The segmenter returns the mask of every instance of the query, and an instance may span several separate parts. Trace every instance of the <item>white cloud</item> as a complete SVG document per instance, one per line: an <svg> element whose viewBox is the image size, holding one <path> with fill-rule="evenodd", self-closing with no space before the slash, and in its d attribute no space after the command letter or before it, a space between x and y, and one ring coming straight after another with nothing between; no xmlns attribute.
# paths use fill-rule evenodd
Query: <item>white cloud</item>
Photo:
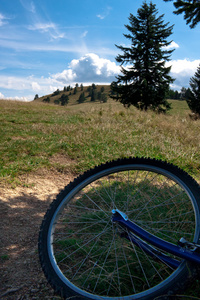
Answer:
<svg viewBox="0 0 200 300"><path fill-rule="evenodd" d="M77 76L76 73L74 73L72 69L67 69L69 70L64 70L63 72L52 75L55 80L63 83L72 82L76 79Z"/></svg>
<svg viewBox="0 0 200 300"><path fill-rule="evenodd" d="M102 20L106 18L110 13L110 12L112 9L112 7L107 6L103 11L102 13L97 15L97 17L101 19Z"/></svg>
<svg viewBox="0 0 200 300"><path fill-rule="evenodd" d="M98 14L97 17L101 19L104 19L106 17L104 15Z"/></svg>
<svg viewBox="0 0 200 300"><path fill-rule="evenodd" d="M87 37L86 36L88 33L88 31L84 31L81 36L81 38Z"/></svg>
<svg viewBox="0 0 200 300"><path fill-rule="evenodd" d="M30 30L38 30L42 32L48 32L50 28L51 29L55 29L56 25L55 24L50 22L51 23L36 23L33 25L31 25L27 28Z"/></svg>
<svg viewBox="0 0 200 300"><path fill-rule="evenodd" d="M37 78L33 76L26 77L4 76L0 75L0 89L3 89L5 95L8 90L10 97L5 96L4 99L14 99L15 94L22 95L31 94L23 99L22 97L15 97L16 100L33 100L34 96L36 93L40 96L49 94L53 92L57 89L62 90L65 85L69 85L73 86L76 82L86 84L96 83L109 84L114 80L116 75L118 75L120 71L120 67L113 62L107 59L101 58L97 55L93 53L89 53L77 59L72 60L70 64L68 69L62 71L61 73L53 74L48 77L43 77Z"/></svg>
<svg viewBox="0 0 200 300"><path fill-rule="evenodd" d="M115 64L117 63L111 61L107 59L101 58L97 55L93 53L89 53L79 59L75 59L71 61L68 69L63 71L62 73L58 73L52 76L54 79L63 83L64 85L70 81L76 81L82 83L86 82L88 83L92 82L101 83L110 83L115 80L115 76L119 74L121 68Z"/></svg>
<svg viewBox="0 0 200 300"><path fill-rule="evenodd" d="M28 100L33 100L35 94L38 93L42 96L50 93L54 91L59 88L59 89L63 89L63 85L62 85L54 79L50 77L46 78L43 77L37 78L33 76L26 77L4 76L0 75L0 89L4 89L4 99L10 99L10 98L23 101L27 99ZM15 97L16 94L26 95L29 94L29 96ZM24 99L22 98L25 97Z"/></svg>
<svg viewBox="0 0 200 300"><path fill-rule="evenodd" d="M4 95L0 92L0 99L4 99Z"/></svg>
<svg viewBox="0 0 200 300"><path fill-rule="evenodd" d="M9 100L24 101L29 101L33 100L33 96L26 96L28 97L24 96L20 97L16 96L12 97L8 97L4 96L0 91L0 100Z"/></svg>
<svg viewBox="0 0 200 300"><path fill-rule="evenodd" d="M59 73L50 75L49 77L37 77L33 76L25 77L20 77L0 75L0 98L7 99L11 99L23 101L28 101L33 100L35 94L39 94L39 96L46 95L51 93L58 89L62 90L64 86L69 85L73 86L76 82L85 84L85 85L93 83L100 84L110 84L120 72L120 66L116 65L116 63L101 57L94 53L90 53L71 61L68 68ZM171 76L176 79L171 88L179 90L183 87L188 87L190 78L194 75L200 63L200 60L195 60L191 61L188 59L181 60L172 60L165 65L172 66L171 71Z"/></svg>
<svg viewBox="0 0 200 300"><path fill-rule="evenodd" d="M35 13L36 11L36 9L33 1L27 0L20 0L21 5L28 11L32 13Z"/></svg>
<svg viewBox="0 0 200 300"><path fill-rule="evenodd" d="M21 101L26 102L34 100L33 99L32 94L31 96L17 97L19 96L11 97L4 97L4 100L10 100Z"/></svg>
<svg viewBox="0 0 200 300"><path fill-rule="evenodd" d="M102 56L116 56L118 53L117 49L104 47L103 48L102 43L97 46L93 45L88 47L88 46L84 39L78 38L76 37L82 37L86 36L86 31L82 30L78 34L71 36L66 35L58 30L56 31L52 26L50 31L45 33L45 32L41 33L46 36L43 36L36 39L35 35L30 35L30 32L23 34L17 31L17 34L10 32L7 35L6 32L2 33L0 31L0 47L2 48L13 49L18 51L41 52L63 52L67 53L83 55L86 53L94 52ZM64 38L59 44L56 39L61 39ZM44 30L48 27L43 26L40 30ZM33 26L28 28L34 32L32 28L37 28ZM40 26L37 26L39 31Z"/></svg>
<svg viewBox="0 0 200 300"><path fill-rule="evenodd" d="M46 23L38 22L40 23L36 23L33 25L28 26L28 29L34 31L38 31L42 33L48 33L52 39L58 39L63 38L65 37L65 33L60 32L56 24L52 22L48 22Z"/></svg>
<svg viewBox="0 0 200 300"><path fill-rule="evenodd" d="M4 21L2 21L6 18L0 13L0 25L1 27L4 23Z"/></svg>
<svg viewBox="0 0 200 300"><path fill-rule="evenodd" d="M176 42L173 41L167 46L162 47L166 50L176 49L180 47L179 46Z"/></svg>
<svg viewBox="0 0 200 300"><path fill-rule="evenodd" d="M173 84L172 83L172 88L179 90L182 88L180 87L189 87L189 82L191 77L194 76L195 72L197 71L197 67L198 67L200 63L200 59L198 60L194 60L192 61L188 59L184 59L182 60L173 60L169 62L165 65L170 66L171 66L171 74L170 74L175 80Z"/></svg>
<svg viewBox="0 0 200 300"><path fill-rule="evenodd" d="M66 45L61 45L56 43L54 44L48 43L46 42L42 43L42 42L38 44L39 43L33 42L34 43L28 42L24 42L12 40L11 41L9 40L1 39L0 37L0 43L1 47L5 47L5 48L21 50L26 51L43 51L41 52L48 51L68 52L77 53L81 53L83 52L83 48L80 44L78 45L72 45L74 44ZM110 53L105 51L108 49L103 50L101 51L109 54L113 52L110 51ZM54 40L55 38L57 36L54 36Z"/></svg>
<svg viewBox="0 0 200 300"><path fill-rule="evenodd" d="M41 90L41 86L36 82L32 82L31 85L31 89L34 91L40 91Z"/></svg>
<svg viewBox="0 0 200 300"><path fill-rule="evenodd" d="M192 76L196 70L198 66L200 63L200 58L199 60L195 60L191 61L187 59L183 59L185 60L172 60L171 62L172 66L171 71L172 72L175 74L179 74L188 75Z"/></svg>
<svg viewBox="0 0 200 300"><path fill-rule="evenodd" d="M22 91L26 91L28 90L33 92L38 90L47 92L50 86L55 86L55 88L58 88L63 87L53 77L38 77L32 76L26 77L6 76L0 75L0 88L10 90ZM59 85L61 86L59 87L57 86Z"/></svg>
<svg viewBox="0 0 200 300"><path fill-rule="evenodd" d="M36 9L34 4L31 0L30 6L30 10L32 13L36 13Z"/></svg>
<svg viewBox="0 0 200 300"><path fill-rule="evenodd" d="M8 23L4 20L10 19L6 17L1 13L0 14L0 26L2 26L6 24Z"/></svg>

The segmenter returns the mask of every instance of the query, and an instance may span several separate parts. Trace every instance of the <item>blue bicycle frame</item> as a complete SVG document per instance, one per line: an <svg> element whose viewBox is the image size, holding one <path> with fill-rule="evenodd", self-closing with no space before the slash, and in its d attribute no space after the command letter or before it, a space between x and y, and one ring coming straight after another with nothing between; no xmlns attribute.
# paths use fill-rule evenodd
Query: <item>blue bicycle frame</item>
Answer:
<svg viewBox="0 0 200 300"><path fill-rule="evenodd" d="M112 221L120 224L123 228L127 229L122 235L138 246L148 254L158 258L170 266L175 269L179 266L180 262L175 259L168 256L162 253L156 249L151 246L152 245L168 253L172 254L176 256L184 259L190 262L200 264L200 254L192 250L183 247L179 245L175 245L161 239L146 231L139 226L129 220L127 216L122 212L117 209L112 211L113 214ZM192 245L192 242L187 244ZM194 249L196 248L194 243Z"/></svg>

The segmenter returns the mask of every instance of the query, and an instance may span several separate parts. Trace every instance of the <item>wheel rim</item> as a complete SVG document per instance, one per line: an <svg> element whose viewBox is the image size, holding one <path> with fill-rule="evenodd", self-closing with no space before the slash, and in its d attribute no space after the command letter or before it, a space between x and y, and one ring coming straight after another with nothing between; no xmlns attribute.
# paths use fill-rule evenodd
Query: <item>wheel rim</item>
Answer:
<svg viewBox="0 0 200 300"><path fill-rule="evenodd" d="M187 240L197 242L199 236L197 206L196 202L192 194L183 181L170 172L159 168L147 165L128 165L110 168L93 175L80 183L67 195L58 208L51 223L48 236L48 252L53 267L58 276L74 291L86 297L95 298L101 298L136 299L143 296L149 296L155 293L165 285L173 281L183 268L183 264L175 271L161 262L156 262L143 251L125 239L120 237L121 229L118 225L112 223L112 210L117 208L124 211L137 224L153 234L175 244L183 235Z"/></svg>

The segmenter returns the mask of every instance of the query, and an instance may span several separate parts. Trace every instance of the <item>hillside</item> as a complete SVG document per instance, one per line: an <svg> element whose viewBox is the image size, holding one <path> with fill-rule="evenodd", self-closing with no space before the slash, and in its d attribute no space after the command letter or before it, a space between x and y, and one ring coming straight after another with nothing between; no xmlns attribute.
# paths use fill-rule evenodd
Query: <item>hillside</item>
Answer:
<svg viewBox="0 0 200 300"><path fill-rule="evenodd" d="M34 99L34 101L41 102L46 102L48 103L61 105L62 103L62 99L67 99L67 103L64 101L63 105L68 104L72 105L84 102L90 102L92 101L91 97L94 96L93 101L103 102L107 102L109 98L110 90L110 85L96 85L94 84L90 86L83 86L79 85L73 88L69 86L68 87L64 87L63 90L57 90L51 94L50 94ZM81 102L81 100L79 100L80 96L83 92L84 94L85 99Z"/></svg>
<svg viewBox="0 0 200 300"><path fill-rule="evenodd" d="M51 170L56 170L60 172L71 171L76 174L96 165L111 159L130 155L139 156L149 156L173 162L185 170L199 176L199 164L200 156L199 147L200 121L193 122L190 118L187 103L183 101L172 100L172 109L168 115L158 115L152 112L142 112L133 107L126 109L121 103L108 99L107 103L91 102L88 97L85 103L77 104L78 96L81 92L79 87L76 95L70 95L69 101L70 105L61 106L52 104L60 95L50 96L50 106L43 102L44 97L31 102L0 101L1 119L1 144L0 148L1 158L0 177L3 184L23 182L23 175L42 169ZM56 162L53 158L60 156L74 161L70 166L64 162Z"/></svg>

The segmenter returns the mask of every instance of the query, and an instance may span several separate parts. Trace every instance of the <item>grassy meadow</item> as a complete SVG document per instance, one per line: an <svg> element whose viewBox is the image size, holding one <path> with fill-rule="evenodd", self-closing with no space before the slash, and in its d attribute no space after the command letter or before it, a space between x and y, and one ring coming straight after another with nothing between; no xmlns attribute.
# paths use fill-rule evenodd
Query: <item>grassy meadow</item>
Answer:
<svg viewBox="0 0 200 300"><path fill-rule="evenodd" d="M61 106L35 101L27 103L0 100L0 134L1 138L0 149L0 176L2 184L23 184L23 175L42 169L46 171L53 170L64 173L70 172L75 175L103 162L121 157L134 156L143 156L166 160L175 164L187 171L198 180L200 180L200 120L194 121L189 116L190 112L185 101L171 101L173 109L166 115L159 115L152 112L140 112L133 107L126 109L119 103L110 100L106 103L90 102L74 105Z"/></svg>

